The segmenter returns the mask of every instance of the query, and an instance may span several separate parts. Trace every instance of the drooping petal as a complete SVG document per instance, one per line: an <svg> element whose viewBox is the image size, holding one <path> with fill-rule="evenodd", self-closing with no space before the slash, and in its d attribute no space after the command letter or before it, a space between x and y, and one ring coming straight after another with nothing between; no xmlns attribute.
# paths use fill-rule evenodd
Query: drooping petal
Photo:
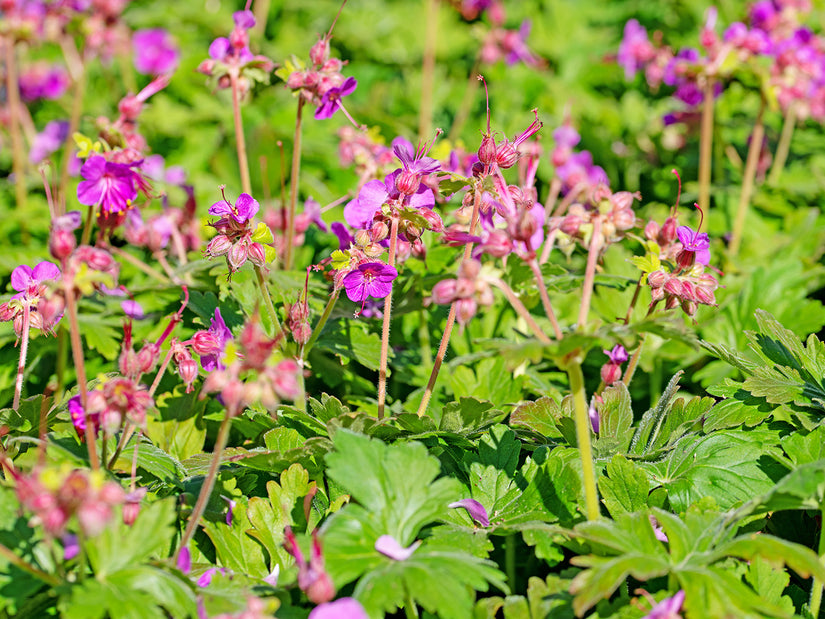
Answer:
<svg viewBox="0 0 825 619"><path fill-rule="evenodd" d="M382 535L375 541L375 550L396 561L404 561L410 557L422 542L418 540L408 547L404 548L400 544L395 538L389 535Z"/></svg>
<svg viewBox="0 0 825 619"><path fill-rule="evenodd" d="M487 511L481 503L474 499L468 498L448 504L448 508L464 508L468 513L474 522L484 527L489 527L490 523Z"/></svg>
<svg viewBox="0 0 825 619"><path fill-rule="evenodd" d="M361 603L350 597L345 597L334 601L321 604L315 607L309 614L309 619L369 619Z"/></svg>

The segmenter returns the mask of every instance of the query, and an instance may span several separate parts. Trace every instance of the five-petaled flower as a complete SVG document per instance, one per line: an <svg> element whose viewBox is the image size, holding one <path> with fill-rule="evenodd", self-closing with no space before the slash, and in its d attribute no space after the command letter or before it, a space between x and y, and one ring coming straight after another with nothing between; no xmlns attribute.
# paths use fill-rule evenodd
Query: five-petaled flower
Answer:
<svg viewBox="0 0 825 619"><path fill-rule="evenodd" d="M696 262L704 265L708 265L710 260L709 237L707 233L696 232L688 226L683 226L677 227L677 235L682 245L682 253L687 254L681 257L677 256L677 260L681 267L683 261L692 263Z"/></svg>
<svg viewBox="0 0 825 619"><path fill-rule="evenodd" d="M319 105L314 114L315 119L327 119L333 116L338 109L341 108L341 99L350 94L356 89L357 81L354 77L347 77L339 87L332 88L325 92Z"/></svg>
<svg viewBox="0 0 825 619"><path fill-rule="evenodd" d="M343 282L348 298L354 302L361 303L361 310L369 297L378 298L384 298L392 292L392 283L398 275L397 269L381 262L367 262L360 265L344 277Z"/></svg>
<svg viewBox="0 0 825 619"><path fill-rule="evenodd" d="M82 204L89 206L99 205L103 214L118 213L128 210L137 196L141 178L132 168L134 164L123 164L110 162L100 155L93 155L84 164L81 169L81 174L84 180L79 183L77 191L78 201Z"/></svg>
<svg viewBox="0 0 825 619"><path fill-rule="evenodd" d="M244 224L252 219L259 210L259 203L247 193L241 193L236 201L234 206L230 204L228 200L224 199L213 204L208 211L210 215L217 216L224 218L230 218L235 222L239 224ZM223 219L215 224L216 225L228 220Z"/></svg>

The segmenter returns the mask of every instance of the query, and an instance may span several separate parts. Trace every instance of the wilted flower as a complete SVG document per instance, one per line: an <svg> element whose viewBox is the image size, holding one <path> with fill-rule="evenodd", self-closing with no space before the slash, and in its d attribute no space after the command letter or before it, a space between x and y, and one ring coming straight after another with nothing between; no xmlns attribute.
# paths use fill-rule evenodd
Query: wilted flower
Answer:
<svg viewBox="0 0 825 619"><path fill-rule="evenodd" d="M464 508L473 520L476 523L483 527L490 527L490 522L487 511L481 503L474 499L467 498L449 504L448 508Z"/></svg>

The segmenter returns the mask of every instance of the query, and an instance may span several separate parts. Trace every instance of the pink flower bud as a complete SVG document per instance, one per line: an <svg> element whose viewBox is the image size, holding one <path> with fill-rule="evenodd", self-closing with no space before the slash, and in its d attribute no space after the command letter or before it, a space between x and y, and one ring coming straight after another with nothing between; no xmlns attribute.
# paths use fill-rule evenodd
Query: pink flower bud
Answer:
<svg viewBox="0 0 825 619"><path fill-rule="evenodd" d="M489 234L483 246L485 253L486 253L494 257L503 257L509 254L512 250L513 244L506 232L502 230L492 230Z"/></svg>
<svg viewBox="0 0 825 619"><path fill-rule="evenodd" d="M663 270L657 270L652 272L647 275L647 281L649 285L653 288L659 288L663 286L667 280L668 276Z"/></svg>
<svg viewBox="0 0 825 619"><path fill-rule="evenodd" d="M90 537L98 536L105 528L112 516L112 509L107 504L97 501L91 501L83 504L77 511L77 516L80 527L84 534Z"/></svg>
<svg viewBox="0 0 825 619"><path fill-rule="evenodd" d="M297 344L302 345L306 344L310 339L312 332L311 327L306 323L298 323L292 327L292 335L293 339Z"/></svg>
<svg viewBox="0 0 825 619"><path fill-rule="evenodd" d="M495 139L489 135L485 135L478 150L478 158L481 163L485 165L490 165L496 162L496 154L497 150L496 148Z"/></svg>
<svg viewBox="0 0 825 619"><path fill-rule="evenodd" d="M404 170L396 177L395 182L396 188L401 194L410 195L416 193L420 186L420 177L415 172Z"/></svg>
<svg viewBox="0 0 825 619"><path fill-rule="evenodd" d="M677 277L672 277L666 281L663 287L664 291L668 294L676 297L680 297L683 292L683 288L682 283Z"/></svg>
<svg viewBox="0 0 825 619"><path fill-rule="evenodd" d="M159 358L159 349L155 344L151 343L146 345L137 353L137 360L139 365L140 373L148 373L153 370Z"/></svg>
<svg viewBox="0 0 825 619"><path fill-rule="evenodd" d="M455 294L456 298L470 298L474 296L475 292L475 281L461 277L456 280Z"/></svg>
<svg viewBox="0 0 825 619"><path fill-rule="evenodd" d="M370 230L370 238L372 243L379 243L384 240L388 236L389 232L389 228L387 224L382 221L377 221L379 222L374 222ZM357 232L356 237L357 239Z"/></svg>
<svg viewBox="0 0 825 619"><path fill-rule="evenodd" d="M558 146L552 151L551 156L552 163L555 167L559 167L565 164L569 159L572 154L572 148L565 146Z"/></svg>
<svg viewBox="0 0 825 619"><path fill-rule="evenodd" d="M197 72L204 74L211 77L215 67L215 61L212 59L206 59L201 62L197 68Z"/></svg>
<svg viewBox="0 0 825 619"><path fill-rule="evenodd" d="M426 208L419 209L419 213L427 222L427 229L436 232L443 232L444 228L443 222L440 216L433 210Z"/></svg>
<svg viewBox="0 0 825 619"><path fill-rule="evenodd" d="M602 366L600 373L602 381L608 386L613 384L621 378L622 374L622 370L619 364L608 362Z"/></svg>
<svg viewBox="0 0 825 619"><path fill-rule="evenodd" d="M190 358L191 359L184 359L178 363L178 372L182 380L187 386L187 393L190 389L198 375L198 367L197 362Z"/></svg>
<svg viewBox="0 0 825 619"><path fill-rule="evenodd" d="M696 286L694 292L695 300L702 304L709 305L716 305L715 296L713 292L702 286Z"/></svg>
<svg viewBox="0 0 825 619"><path fill-rule="evenodd" d="M302 88L305 84L304 75L302 72L297 71L290 74L287 79L286 83L288 88L295 90Z"/></svg>
<svg viewBox="0 0 825 619"><path fill-rule="evenodd" d="M660 233L660 228L657 222L650 220L645 226L644 231L644 235L647 240L656 240Z"/></svg>
<svg viewBox="0 0 825 619"><path fill-rule="evenodd" d="M58 260L66 258L73 252L77 245L76 239L74 233L69 230L54 229L51 234L49 242L49 249L52 256Z"/></svg>
<svg viewBox="0 0 825 619"><path fill-rule="evenodd" d="M273 388L280 398L294 400L300 397L301 391L298 385L298 375L301 370L297 363L291 359L286 359L276 364L278 365L274 368L275 374L272 384Z"/></svg>
<svg viewBox="0 0 825 619"><path fill-rule="evenodd" d="M404 232L407 238L416 239L420 237L423 231L422 231L421 227L416 224L410 222L406 222L404 228Z"/></svg>
<svg viewBox="0 0 825 619"><path fill-rule="evenodd" d="M481 263L477 260L471 260L473 259L464 261L459 267L458 272L458 277L473 280L480 274L481 268Z"/></svg>
<svg viewBox="0 0 825 619"><path fill-rule="evenodd" d="M561 231L569 236L574 236L578 235L580 227L583 223L581 218L574 214L568 214L563 219L560 226Z"/></svg>
<svg viewBox="0 0 825 619"><path fill-rule="evenodd" d="M361 247L365 247L370 244L374 242L380 242L375 240L374 240L370 232L366 230L357 230L354 235L354 240L355 244Z"/></svg>
<svg viewBox="0 0 825 619"><path fill-rule="evenodd" d="M453 279L445 279L434 285L432 291L432 300L437 304L442 305L451 304L456 297L457 280Z"/></svg>
<svg viewBox="0 0 825 619"><path fill-rule="evenodd" d="M307 588L305 592L309 600L315 604L320 604L331 601L335 596L335 589L330 577L326 572L322 572Z"/></svg>
<svg viewBox="0 0 825 619"><path fill-rule="evenodd" d="M249 42L249 38L247 30L236 26L230 34L229 39L231 46L237 50L242 50L248 46Z"/></svg>
<svg viewBox="0 0 825 619"><path fill-rule="evenodd" d="M204 330L194 333L190 341L192 348L198 355L213 354L221 350L221 346L216 336L213 332Z"/></svg>
<svg viewBox="0 0 825 619"><path fill-rule="evenodd" d="M665 309L668 310L674 309L680 305L680 301L678 297L674 296L668 296L665 305Z"/></svg>
<svg viewBox="0 0 825 619"><path fill-rule="evenodd" d="M651 303L654 303L664 298L665 294L663 288L660 287L656 288L651 288Z"/></svg>
<svg viewBox="0 0 825 619"><path fill-rule="evenodd" d="M206 256L212 258L222 256L228 253L232 246L232 243L229 238L223 235L217 235L209 241L205 251Z"/></svg>
<svg viewBox="0 0 825 619"><path fill-rule="evenodd" d="M124 524L128 526L132 526L136 520L141 508L140 503L129 502L129 503L124 504L122 511L122 516Z"/></svg>
<svg viewBox="0 0 825 619"><path fill-rule="evenodd" d="M456 303L456 320L462 325L466 325L472 317L477 313L478 305L475 299L469 298L464 299L459 299Z"/></svg>
<svg viewBox="0 0 825 619"><path fill-rule="evenodd" d="M237 271L246 262L248 255L248 247L243 241L234 243L227 254L227 261L231 272Z"/></svg>
<svg viewBox="0 0 825 619"><path fill-rule="evenodd" d="M248 251L248 258L252 264L262 268L266 263L266 256L264 246L260 243L254 242L250 244Z"/></svg>
<svg viewBox="0 0 825 619"><path fill-rule="evenodd" d="M309 54L310 60L319 67L324 65L329 58L330 54L330 48L329 41L325 38L320 38L311 48Z"/></svg>
<svg viewBox="0 0 825 619"><path fill-rule="evenodd" d="M518 153L515 147L510 142L505 140L505 141L498 145L496 153L496 161L499 166L504 169L512 167L518 160Z"/></svg>
<svg viewBox="0 0 825 619"><path fill-rule="evenodd" d="M696 302L691 300L684 300L680 303L683 310L688 316L693 317L697 310L698 306Z"/></svg>
<svg viewBox="0 0 825 619"><path fill-rule="evenodd" d="M667 217L661 229L659 236L659 245L664 246L668 245L676 239L678 223L675 217Z"/></svg>
<svg viewBox="0 0 825 619"><path fill-rule="evenodd" d="M381 256L384 252L384 248L380 245L376 243L372 243L364 247L363 251L366 256L370 258L377 258ZM398 259L398 256L395 257Z"/></svg>
<svg viewBox="0 0 825 619"><path fill-rule="evenodd" d="M693 251L680 250L676 256L676 263L680 269L688 269L694 265L695 261L695 252Z"/></svg>

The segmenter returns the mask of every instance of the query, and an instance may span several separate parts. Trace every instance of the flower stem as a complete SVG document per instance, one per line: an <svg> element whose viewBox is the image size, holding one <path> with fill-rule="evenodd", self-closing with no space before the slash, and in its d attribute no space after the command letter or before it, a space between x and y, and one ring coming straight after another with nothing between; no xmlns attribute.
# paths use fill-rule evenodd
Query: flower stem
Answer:
<svg viewBox="0 0 825 619"><path fill-rule="evenodd" d="M28 348L31 317L30 313L31 311L28 301L24 300L22 329L18 369L15 384L15 388L13 402L13 410L17 411L19 408L23 385L24 374Z"/></svg>
<svg viewBox="0 0 825 619"><path fill-rule="evenodd" d="M232 96L233 115L236 138L236 146L241 179L241 184L243 192L251 195L251 184L242 119L240 105L240 95L237 72L233 70L229 72L231 84Z"/></svg>
<svg viewBox="0 0 825 619"><path fill-rule="evenodd" d="M107 468L111 469L114 465L125 447L131 438L135 430L135 426L127 421L123 431L114 452L108 461Z"/></svg>
<svg viewBox="0 0 825 619"><path fill-rule="evenodd" d="M544 332L536 322L530 313L521 302L507 283L500 279L493 279L489 282L501 290L519 316L526 322L537 338L543 343L550 344L552 341Z"/></svg>
<svg viewBox="0 0 825 619"><path fill-rule="evenodd" d="M594 222L591 239L588 251L588 257L586 267L585 276L582 289L582 296L579 314L577 324L577 328L580 330L585 326L589 312L594 283L596 264L601 246L601 231L602 223L598 215Z"/></svg>
<svg viewBox="0 0 825 619"><path fill-rule="evenodd" d="M10 563L33 576L53 586L62 584L59 579L35 567L20 557L13 551L4 545L0 543L0 555Z"/></svg>
<svg viewBox="0 0 825 619"><path fill-rule="evenodd" d="M340 295L340 289L335 288L323 312L311 334L310 338L304 346L303 351L303 358L305 359L309 352L315 344L323 329Z"/></svg>
<svg viewBox="0 0 825 619"><path fill-rule="evenodd" d="M457 312L457 300L451 304L440 344L436 356L430 376L417 411L419 418L425 414L449 343ZM469 234L473 235L478 222L482 193L480 183L474 187L474 198L470 224ZM463 259L465 261L471 257L474 243L470 242L465 247Z"/></svg>
<svg viewBox="0 0 825 619"><path fill-rule="evenodd" d="M777 184L786 163L789 154L790 146L797 119L797 106L796 102L792 102L789 106L784 119L782 131L768 179L769 184L773 185Z"/></svg>
<svg viewBox="0 0 825 619"><path fill-rule="evenodd" d="M227 410L227 414L221 423L214 447L212 459L206 476L201 487L198 498L188 521L180 542L178 552L189 544L195 532L198 523L205 509L215 484L217 473L219 469L222 454L228 441L231 421L235 411Z"/></svg>
<svg viewBox="0 0 825 619"><path fill-rule="evenodd" d="M284 331L282 328L273 304L269 291L267 287L262 268L256 265L255 268L256 278L260 293L269 314L274 330L274 335L276 336Z"/></svg>
<svg viewBox="0 0 825 619"><path fill-rule="evenodd" d="M23 141L19 121L22 115L20 112L21 104L17 72L14 39L9 36L4 40L6 72L6 91L8 100L9 116L9 127L12 143L12 163L15 180L15 191L16 209L20 212L26 212L27 195L25 173L26 160ZM26 219L20 219L21 230L24 240L29 236L25 226Z"/></svg>
<svg viewBox="0 0 825 619"><path fill-rule="evenodd" d="M435 69L438 23L438 5L437 0L424 0L426 22L424 48L422 63L422 79L419 118L419 139L424 140L429 136L431 129L433 106L434 73Z"/></svg>
<svg viewBox="0 0 825 619"><path fill-rule="evenodd" d="M293 144L292 163L290 178L290 196L289 205L287 213L287 224L286 237L284 240L284 269L289 271L292 267L293 253L293 247L295 232L295 220L300 170L301 154L301 144L302 112L305 100L299 96L297 108L296 121Z"/></svg>
<svg viewBox="0 0 825 619"><path fill-rule="evenodd" d="M505 568L507 579L511 592L515 593L517 591L516 584L516 535L513 533L508 533L505 538Z"/></svg>
<svg viewBox="0 0 825 619"><path fill-rule="evenodd" d="M644 275L640 275L635 288L634 293L623 321L625 325L629 324L630 319L632 314L634 310L640 294L642 282Z"/></svg>
<svg viewBox="0 0 825 619"><path fill-rule="evenodd" d="M552 307L547 288L544 281L539 265L535 257L527 261L534 275L540 295L546 314L552 325L555 337L560 340L563 336L558 322Z"/></svg>
<svg viewBox="0 0 825 619"><path fill-rule="evenodd" d="M727 255L731 258L737 255L741 244L745 221L751 198L758 162L764 138L764 126L763 119L765 108L765 101L763 97L753 130L747 156L740 196Z"/></svg>
<svg viewBox="0 0 825 619"><path fill-rule="evenodd" d="M810 616L815 617L819 617L819 613L821 604L823 589L823 582L814 576L813 580L809 606ZM825 561L825 504L822 504L820 512L821 516L820 533L818 552L821 561Z"/></svg>
<svg viewBox="0 0 825 619"><path fill-rule="evenodd" d="M593 520L598 518L600 514L598 494L597 492L595 471L590 440L591 429L586 398L584 379L579 360L573 360L566 367L573 399L577 441L581 456L586 512L588 520Z"/></svg>
<svg viewBox="0 0 825 619"><path fill-rule="evenodd" d="M88 207L83 229L81 235L80 245L88 245L91 237L91 233L96 209L96 205L90 205Z"/></svg>
<svg viewBox="0 0 825 619"><path fill-rule="evenodd" d="M107 244L105 247L109 252L125 260L146 274L154 278L163 284L167 285L171 283L170 279L165 275L148 264L130 253L120 248Z"/></svg>
<svg viewBox="0 0 825 619"><path fill-rule="evenodd" d="M389 347L389 337L392 303L392 289L385 299L383 315L382 336L380 356L378 392L378 400L377 417L380 419L384 417L384 412L386 396L386 389L387 371ZM388 265L393 267L395 262L395 257L397 246L399 221L397 217L393 216L391 224L389 244Z"/></svg>
<svg viewBox="0 0 825 619"><path fill-rule="evenodd" d="M97 452L94 426L89 415L88 406L87 381L85 371L85 362L78 321L76 301L74 295L73 283L64 279L64 290L66 306L70 325L70 337L79 393L85 417L85 436L90 463L92 470L97 471L101 468ZM63 260L63 273L66 273L66 261Z"/></svg>
<svg viewBox="0 0 825 619"><path fill-rule="evenodd" d="M710 201L711 173L712 151L714 116L714 81L712 77L708 77L704 87L704 96L701 117L699 167L699 183L698 200L699 206L707 215ZM709 217L705 217L698 231L703 232Z"/></svg>
<svg viewBox="0 0 825 619"><path fill-rule="evenodd" d="M405 612L406 619L418 619L419 617L417 606L413 598L411 593L407 592L405 604L404 608Z"/></svg>

